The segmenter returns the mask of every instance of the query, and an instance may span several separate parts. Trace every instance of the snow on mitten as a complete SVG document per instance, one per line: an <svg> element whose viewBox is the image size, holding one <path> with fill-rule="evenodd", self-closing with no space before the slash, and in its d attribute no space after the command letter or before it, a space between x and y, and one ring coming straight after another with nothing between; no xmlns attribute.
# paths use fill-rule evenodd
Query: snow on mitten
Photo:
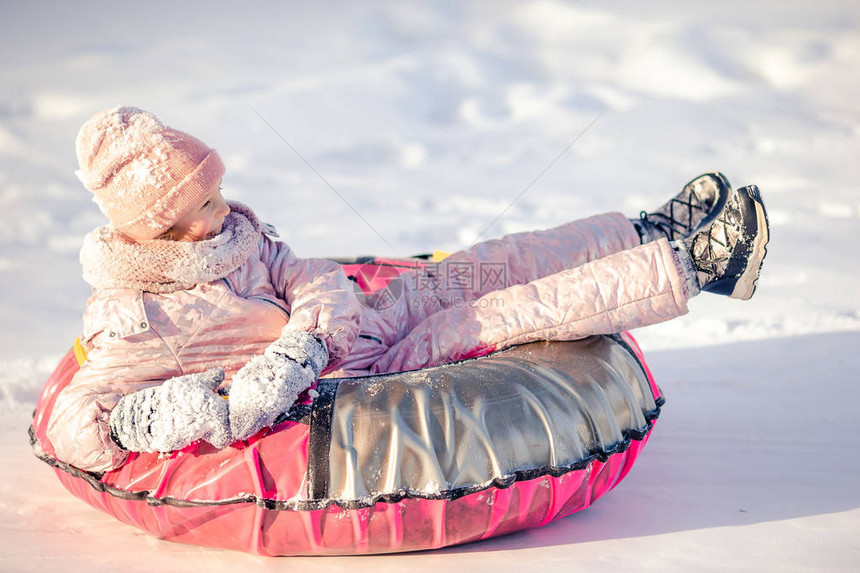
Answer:
<svg viewBox="0 0 860 573"><path fill-rule="evenodd" d="M233 441L230 434L228 404L214 391L224 379L224 371L219 367L207 371L171 378L161 384L129 394L120 399L110 415L111 437L118 446L129 451L146 452L167 452L180 449L199 439L203 439L217 448L224 448Z"/></svg>
<svg viewBox="0 0 860 573"><path fill-rule="evenodd" d="M280 337L268 346L265 351L264 355L272 359L281 358L287 358L312 369L317 379L328 362L328 351L324 343L308 332L288 330L285 326Z"/></svg>
<svg viewBox="0 0 860 573"><path fill-rule="evenodd" d="M300 393L315 382L328 361L328 354L324 344L307 332L287 332L269 346L262 355L255 356L234 375L230 391L230 421L231 433L236 440L248 439L265 427L271 426L278 417L288 411Z"/></svg>

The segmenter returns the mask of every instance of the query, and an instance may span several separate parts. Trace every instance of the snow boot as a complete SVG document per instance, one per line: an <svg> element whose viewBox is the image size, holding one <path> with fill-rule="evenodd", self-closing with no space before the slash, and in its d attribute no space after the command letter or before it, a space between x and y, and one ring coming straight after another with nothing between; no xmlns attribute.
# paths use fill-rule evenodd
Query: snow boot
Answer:
<svg viewBox="0 0 860 573"><path fill-rule="evenodd" d="M682 244L692 259L700 290L743 300L749 300L754 293L769 239L769 227L766 212L758 187L751 185L737 190L709 226L677 244Z"/></svg>
<svg viewBox="0 0 860 573"><path fill-rule="evenodd" d="M684 186L680 193L652 213L641 211L639 220L632 220L644 243L666 236L669 241L686 239L713 221L723 208L733 191L725 176L718 172L700 175Z"/></svg>

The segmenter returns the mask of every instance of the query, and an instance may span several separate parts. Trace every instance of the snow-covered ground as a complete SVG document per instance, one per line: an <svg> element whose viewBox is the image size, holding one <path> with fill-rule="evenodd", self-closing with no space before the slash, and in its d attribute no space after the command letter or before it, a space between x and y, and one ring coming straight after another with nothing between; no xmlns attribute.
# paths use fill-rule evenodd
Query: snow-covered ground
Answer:
<svg viewBox="0 0 860 573"><path fill-rule="evenodd" d="M31 3L6 0L0 3L0 432L0 571L168 571L258 569L476 570L847 571L860 569L860 408L860 260L856 247L860 242L860 7L854 2L581 2L300 3L277 8L267 3ZM773 238L756 297L750 304L701 295L684 318L636 333L667 396L667 406L640 461L626 481L589 510L536 530L468 546L420 554L377 557L273 560L157 541L86 506L63 490L47 467L30 455L25 428L42 383L77 333L88 290L76 260L81 237L103 219L75 177L74 134L94 111L119 104L137 105L218 148L228 165L224 194L255 206L303 256L401 255L466 247L476 240L616 209L631 215L658 205L698 172L720 169L737 185L758 183L769 209Z"/></svg>

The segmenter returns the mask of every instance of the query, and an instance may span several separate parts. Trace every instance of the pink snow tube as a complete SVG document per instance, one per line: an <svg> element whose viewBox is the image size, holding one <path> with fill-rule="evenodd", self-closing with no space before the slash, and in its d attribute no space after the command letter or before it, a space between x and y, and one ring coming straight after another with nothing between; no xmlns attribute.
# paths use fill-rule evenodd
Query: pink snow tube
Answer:
<svg viewBox="0 0 860 573"><path fill-rule="evenodd" d="M440 548L540 526L587 507L625 477L645 443L664 401L634 340L627 333L612 337L596 337L574 342L539 342L444 366L378 376L320 380L313 402L306 397L272 428L220 451L201 441L168 455L132 454L123 466L102 475L86 472L57 460L45 430L57 393L69 383L79 364L70 350L49 379L38 402L30 432L35 454L52 466L66 489L95 507L162 539L269 555L385 553ZM360 266L346 264L348 275Z"/></svg>

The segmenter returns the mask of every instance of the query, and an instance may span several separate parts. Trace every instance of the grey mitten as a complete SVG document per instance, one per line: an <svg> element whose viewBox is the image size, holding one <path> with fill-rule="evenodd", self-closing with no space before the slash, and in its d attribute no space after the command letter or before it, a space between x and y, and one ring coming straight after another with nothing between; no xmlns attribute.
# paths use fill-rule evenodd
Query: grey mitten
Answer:
<svg viewBox="0 0 860 573"><path fill-rule="evenodd" d="M247 439L265 427L271 426L278 417L288 411L300 393L316 381L328 362L328 352L324 344L311 334L301 331L288 331L266 348L264 354L255 356L234 375L230 392L230 421L231 433L236 440Z"/></svg>
<svg viewBox="0 0 860 573"><path fill-rule="evenodd" d="M167 452L180 449L199 439L203 439L219 449L225 447L233 441L230 434L228 403L214 391L224 379L224 371L220 367L205 371L168 379L164 383L129 394L121 398L110 414L111 438L123 449L140 452Z"/></svg>

